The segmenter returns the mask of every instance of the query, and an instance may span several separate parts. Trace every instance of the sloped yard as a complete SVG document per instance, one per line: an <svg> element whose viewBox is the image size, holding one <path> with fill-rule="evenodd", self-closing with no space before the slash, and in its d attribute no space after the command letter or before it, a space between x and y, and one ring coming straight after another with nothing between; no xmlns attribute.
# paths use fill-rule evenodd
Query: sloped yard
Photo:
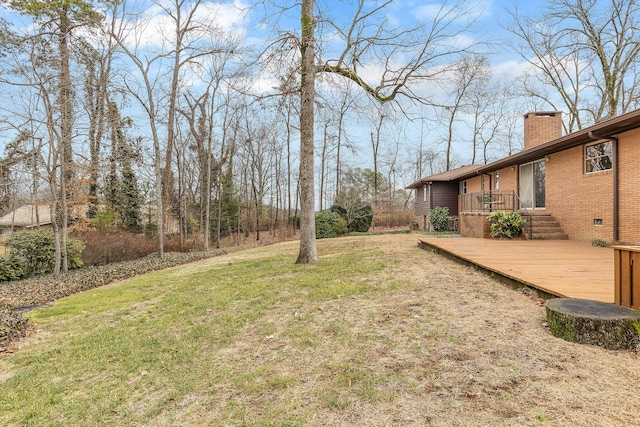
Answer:
<svg viewBox="0 0 640 427"><path fill-rule="evenodd" d="M298 243L294 242L244 251L146 275L72 296L30 313L36 329L9 354L0 355L0 425L54 425L165 426L198 425L422 426L483 425L549 426L638 425L640 366L635 352L616 352L568 343L551 336L545 325L544 308L532 297L502 285L488 276L418 248L416 235L380 235L318 241L321 262L317 265L293 266Z"/></svg>

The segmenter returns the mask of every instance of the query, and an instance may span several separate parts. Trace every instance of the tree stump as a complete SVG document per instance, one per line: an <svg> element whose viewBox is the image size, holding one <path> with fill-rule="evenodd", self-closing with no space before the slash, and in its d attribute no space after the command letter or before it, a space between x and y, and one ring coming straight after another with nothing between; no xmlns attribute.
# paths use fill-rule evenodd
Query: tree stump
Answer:
<svg viewBox="0 0 640 427"><path fill-rule="evenodd" d="M555 298L546 301L547 322L553 335L571 342L594 345L614 350L630 348L639 337L640 325L640 312L632 309L613 304L581 299L563 298Z"/></svg>

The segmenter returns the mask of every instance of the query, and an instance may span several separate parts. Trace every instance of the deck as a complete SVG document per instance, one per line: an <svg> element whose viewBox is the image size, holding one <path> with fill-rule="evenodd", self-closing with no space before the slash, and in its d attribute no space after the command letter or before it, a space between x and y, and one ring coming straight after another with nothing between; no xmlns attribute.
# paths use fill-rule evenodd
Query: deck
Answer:
<svg viewBox="0 0 640 427"><path fill-rule="evenodd" d="M427 236L420 236L419 241L432 248L506 278L560 297L581 298L612 303L614 302L614 251L610 248L592 247L589 243L563 240L500 240L476 238L442 238Z"/></svg>

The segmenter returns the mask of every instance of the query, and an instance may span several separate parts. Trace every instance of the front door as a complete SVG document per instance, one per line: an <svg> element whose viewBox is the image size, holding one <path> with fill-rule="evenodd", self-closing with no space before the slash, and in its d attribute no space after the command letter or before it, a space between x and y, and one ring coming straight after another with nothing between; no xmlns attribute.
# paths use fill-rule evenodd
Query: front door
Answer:
<svg viewBox="0 0 640 427"><path fill-rule="evenodd" d="M538 161L526 164L520 166L520 180L519 187L520 199L520 208L533 209L545 208L545 160Z"/></svg>

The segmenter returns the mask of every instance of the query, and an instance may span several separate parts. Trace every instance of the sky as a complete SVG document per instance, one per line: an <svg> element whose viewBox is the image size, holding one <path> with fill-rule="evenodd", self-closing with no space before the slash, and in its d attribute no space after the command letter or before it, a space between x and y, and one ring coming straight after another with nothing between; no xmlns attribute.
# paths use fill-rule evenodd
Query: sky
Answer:
<svg viewBox="0 0 640 427"><path fill-rule="evenodd" d="M526 61L507 46L514 37L506 28L512 20L510 12L516 10L521 14L530 14L539 12L540 2L519 2L515 0L502 1L497 0L464 1L465 6L470 9L460 18L460 25L469 24L472 28L460 35L457 40L460 44L479 42L484 43L479 49L488 54L488 58L495 73L510 78L521 74L527 67ZM436 151L442 151L443 123L431 109L400 100L399 104L405 115L397 112L390 115L396 123L385 122L382 129L384 142L382 151L394 151L399 144L401 162L410 163L413 149L417 146L419 140L423 140L425 147L432 148ZM418 24L427 26L442 9L440 3L417 0L394 0L386 9L386 18L400 29ZM373 110L369 118L361 116L354 120L358 125L349 130L349 135L360 147L356 156L354 166L371 167L370 133L374 130L378 114ZM321 15L332 20L347 22L352 2L341 0L317 0L316 7ZM461 142L462 139L470 139L470 135L462 135L468 127L458 122L456 126L457 138L454 146L453 165L458 166L471 163L472 156L467 142ZM451 97L447 90L430 81L423 86L415 89L417 94L440 104L450 103ZM362 75L366 77L372 76L371 82L380 74L381 68L374 63L363 64ZM416 176L410 171L406 171L400 179L407 186ZM290 24L294 29L298 27L296 9L291 12ZM507 154L499 151L492 154L494 160ZM515 112L520 118L528 111L524 110ZM428 121L415 119L421 116L428 116ZM324 26L322 34L326 36L329 32ZM256 39L269 36L262 33ZM407 115L411 116L414 120L407 120ZM330 56L324 49L325 58ZM266 82L263 87L271 87Z"/></svg>
<svg viewBox="0 0 640 427"><path fill-rule="evenodd" d="M361 95L358 99L360 110L350 116L344 137L355 147L352 154L344 159L349 167L372 167L371 135L380 126L382 156L386 159L388 168L393 167L398 174L396 181L398 186L408 185L417 177L408 165L414 161L416 147L421 143L426 147L441 153L444 123L433 109L402 99L382 112L378 111L380 105ZM457 18L456 25L470 25L473 30L465 31L449 42L459 47L478 42L483 43L481 49L489 54L489 61L495 73L504 77L519 75L526 67L526 61L507 47L513 36L502 27L509 25L511 18L509 12L517 7L520 14L536 13L541 6L538 2L510 0L472 0L462 2L469 10ZM221 28L242 38L252 47L260 49L288 32L299 34L299 7L295 6L296 0L266 0L262 2L247 0L227 0L219 2L202 2L201 17L216 16L216 22ZM329 58L343 47L337 32L329 23L338 24L338 28L347 28L353 8L353 0L316 0L317 14L323 18L318 29L323 58ZM402 29L411 26L427 27L437 14L443 12L442 4L425 0L393 0L385 9L383 17L391 28ZM143 46L152 47L160 43L163 33L168 35L167 19L151 1L141 6L149 24L142 35ZM457 123L453 157L455 167L470 163L471 158L465 133L465 123ZM439 104L449 104L451 95L433 79L414 88L415 93ZM359 70L368 81L380 76L383 68L380 62L362 59ZM276 82L277 73L265 73L253 85L257 93L268 93ZM320 79L320 89L339 99L339 93ZM408 53L394 55L395 66L401 64ZM323 110L319 109L317 120L323 122ZM189 81L192 86L198 86L197 79L193 78ZM284 11L273 6L292 6ZM520 118L528 111L516 111ZM386 117L379 126L380 113ZM504 153L496 152L492 156L502 157ZM434 69L445 65L434 63ZM393 155L395 167L390 164Z"/></svg>

